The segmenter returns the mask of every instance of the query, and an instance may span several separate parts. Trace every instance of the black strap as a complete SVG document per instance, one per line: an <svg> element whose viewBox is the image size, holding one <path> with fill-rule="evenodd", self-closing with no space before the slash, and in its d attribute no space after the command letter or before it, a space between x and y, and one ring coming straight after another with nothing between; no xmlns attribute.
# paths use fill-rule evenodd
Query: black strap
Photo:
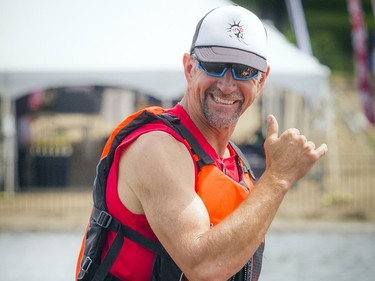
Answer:
<svg viewBox="0 0 375 281"><path fill-rule="evenodd" d="M194 153L199 156L198 167L200 168L205 165L213 164L215 163L213 159L206 153L196 139L184 125L182 125L179 118L166 113L165 113L160 116L168 120L170 124L171 129L172 128L184 138L190 145Z"/></svg>
<svg viewBox="0 0 375 281"><path fill-rule="evenodd" d="M109 273L108 276L103 280L106 281L122 281L122 280L113 275Z"/></svg>
<svg viewBox="0 0 375 281"><path fill-rule="evenodd" d="M188 141L194 153L197 154L200 159L197 164L199 169L203 166L215 163L213 159L205 152L197 140L185 126L181 124L180 120L178 117L171 115L167 113L163 113L160 119L166 123L163 119L169 120L167 124L176 131L184 138ZM243 153L236 144L232 141L230 141L230 145L235 151L245 165L246 171L243 171L249 173L255 182L256 178L247 159Z"/></svg>
<svg viewBox="0 0 375 281"><path fill-rule="evenodd" d="M117 233L121 233L123 237L125 237L150 250L156 254L157 254L167 258L168 254L160 243L153 240L145 236L125 225L124 225L114 218L107 212L94 207L92 213L92 217L96 223L104 228L107 228Z"/></svg>
<svg viewBox="0 0 375 281"><path fill-rule="evenodd" d="M121 231L118 231L116 236L109 249L105 257L102 261L97 271L92 280L93 281L100 281L105 280L109 273L109 271L113 264L117 258L122 248L123 242L124 244L124 239L122 234Z"/></svg>
<svg viewBox="0 0 375 281"><path fill-rule="evenodd" d="M255 182L256 178L247 159L243 153L236 144L232 141L230 141L230 143L231 147L235 150L236 154L240 157L241 160L244 164L247 171Z"/></svg>
<svg viewBox="0 0 375 281"><path fill-rule="evenodd" d="M94 221L100 226L106 229L109 229L117 233L114 239L93 278L92 281L117 281L118 279L109 273L110 269L116 260L123 246L125 237L148 249L152 251L156 254L166 258L170 257L160 243L154 241L134 230L125 225L121 224L117 219L113 218L110 214L103 210L94 207L91 216Z"/></svg>
<svg viewBox="0 0 375 281"><path fill-rule="evenodd" d="M123 235L133 241L148 249L152 251L156 254L165 257L169 257L169 256L166 251L159 242L155 242L155 241L150 239L136 231L124 225L121 225Z"/></svg>

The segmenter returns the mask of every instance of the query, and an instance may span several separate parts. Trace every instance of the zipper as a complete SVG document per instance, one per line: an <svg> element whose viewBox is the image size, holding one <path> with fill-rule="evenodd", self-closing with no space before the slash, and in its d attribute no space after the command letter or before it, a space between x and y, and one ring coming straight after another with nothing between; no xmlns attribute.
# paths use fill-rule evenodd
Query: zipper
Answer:
<svg viewBox="0 0 375 281"><path fill-rule="evenodd" d="M228 281L251 281L252 272L251 271L249 276L249 268L250 268L252 261L252 259L246 263L239 273L238 273L231 277ZM241 280L236 280L236 276L240 273L242 273L242 276L240 275L242 277ZM250 280L249 278L250 276ZM249 265L250 263L250 266Z"/></svg>
<svg viewBox="0 0 375 281"><path fill-rule="evenodd" d="M246 265L247 269L246 267L246 276L245 280L248 281L252 281L253 266L254 262L253 264L253 258L251 258Z"/></svg>
<svg viewBox="0 0 375 281"><path fill-rule="evenodd" d="M242 271L243 271L243 281L248 281L247 276L248 278L248 263L246 263Z"/></svg>

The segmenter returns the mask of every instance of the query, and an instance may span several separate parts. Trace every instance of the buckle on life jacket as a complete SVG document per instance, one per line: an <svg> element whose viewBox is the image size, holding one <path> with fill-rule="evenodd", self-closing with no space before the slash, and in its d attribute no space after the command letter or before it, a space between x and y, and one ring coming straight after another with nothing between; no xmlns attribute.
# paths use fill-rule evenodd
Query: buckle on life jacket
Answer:
<svg viewBox="0 0 375 281"><path fill-rule="evenodd" d="M91 266L93 262L91 258L87 256L82 263L80 268L81 268L80 274L78 275L80 275L78 279L82 279L88 271Z"/></svg>
<svg viewBox="0 0 375 281"><path fill-rule="evenodd" d="M110 224L112 221L112 216L108 213L105 211L101 210L97 219L96 222L98 225L104 228L108 228Z"/></svg>

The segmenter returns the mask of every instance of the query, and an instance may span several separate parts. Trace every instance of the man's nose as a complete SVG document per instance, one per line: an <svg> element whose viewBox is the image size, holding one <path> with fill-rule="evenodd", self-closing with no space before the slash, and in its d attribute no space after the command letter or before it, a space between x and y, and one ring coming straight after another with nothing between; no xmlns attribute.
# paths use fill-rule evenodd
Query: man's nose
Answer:
<svg viewBox="0 0 375 281"><path fill-rule="evenodd" d="M236 88L236 81L233 77L231 68L230 68L225 72L224 76L218 79L218 86L224 94L231 94Z"/></svg>

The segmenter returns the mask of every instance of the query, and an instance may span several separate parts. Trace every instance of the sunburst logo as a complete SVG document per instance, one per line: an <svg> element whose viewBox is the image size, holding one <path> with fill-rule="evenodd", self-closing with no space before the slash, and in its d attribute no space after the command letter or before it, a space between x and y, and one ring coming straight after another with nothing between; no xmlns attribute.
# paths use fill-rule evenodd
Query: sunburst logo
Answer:
<svg viewBox="0 0 375 281"><path fill-rule="evenodd" d="M237 21L233 20L233 23L228 23L229 27L228 26L227 30L229 33L229 37L238 39L241 42L247 45L245 41L244 42L243 30L244 32L243 26L240 21L236 22Z"/></svg>

